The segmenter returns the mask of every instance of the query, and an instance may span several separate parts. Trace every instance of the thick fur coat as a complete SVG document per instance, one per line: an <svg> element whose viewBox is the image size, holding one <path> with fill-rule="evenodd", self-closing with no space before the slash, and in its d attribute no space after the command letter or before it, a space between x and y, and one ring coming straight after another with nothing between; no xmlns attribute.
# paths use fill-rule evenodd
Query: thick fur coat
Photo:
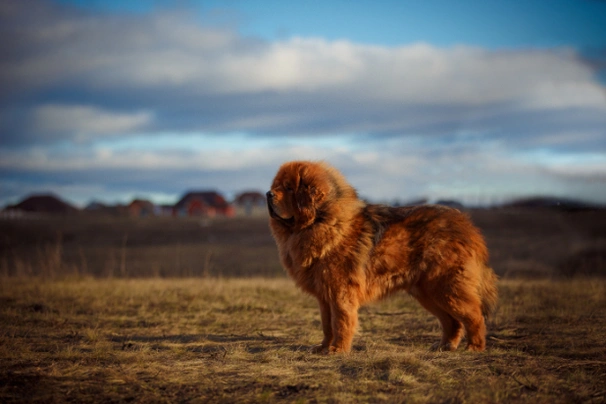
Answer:
<svg viewBox="0 0 606 404"><path fill-rule="evenodd" d="M350 351L358 320L358 309L362 305L401 290L408 292L439 320L443 331L442 340L434 347L443 350L455 350L466 332L468 350L485 350L485 318L495 307L497 300L496 277L488 264L488 253L483 237L466 215L455 209L429 205L396 208L366 203L359 199L355 190L336 169L323 162L293 161L281 166L267 195L271 229L277 244L282 265L301 289L318 299L325 339L313 351L328 353Z"/></svg>

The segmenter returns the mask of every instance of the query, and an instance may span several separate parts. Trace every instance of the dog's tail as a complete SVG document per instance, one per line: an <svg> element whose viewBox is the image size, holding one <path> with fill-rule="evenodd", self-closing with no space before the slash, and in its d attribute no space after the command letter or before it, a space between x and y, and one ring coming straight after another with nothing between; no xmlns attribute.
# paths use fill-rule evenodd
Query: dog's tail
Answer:
<svg viewBox="0 0 606 404"><path fill-rule="evenodd" d="M498 278L492 269L487 265L483 265L482 270L481 277L478 289L478 292L480 296L482 305L482 313L486 319L490 318L496 309L498 298L497 282Z"/></svg>

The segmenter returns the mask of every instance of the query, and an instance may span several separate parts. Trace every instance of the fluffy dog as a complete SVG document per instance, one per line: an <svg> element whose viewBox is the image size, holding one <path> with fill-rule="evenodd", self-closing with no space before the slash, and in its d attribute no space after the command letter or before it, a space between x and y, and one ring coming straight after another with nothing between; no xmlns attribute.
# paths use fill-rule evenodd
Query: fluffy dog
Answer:
<svg viewBox="0 0 606 404"><path fill-rule="evenodd" d="M466 215L455 209L429 205L396 208L366 203L359 198L356 191L337 170L323 162L292 161L281 166L267 195L271 229L277 244L282 265L301 289L317 298L321 315L324 339L314 352L330 353L350 351L358 320L358 309L362 305L401 290L407 291L440 321L443 333L441 341L433 347L442 350L456 350L465 332L468 350L481 351L485 349L485 318L495 307L497 300L496 276L488 265L488 252L482 236Z"/></svg>

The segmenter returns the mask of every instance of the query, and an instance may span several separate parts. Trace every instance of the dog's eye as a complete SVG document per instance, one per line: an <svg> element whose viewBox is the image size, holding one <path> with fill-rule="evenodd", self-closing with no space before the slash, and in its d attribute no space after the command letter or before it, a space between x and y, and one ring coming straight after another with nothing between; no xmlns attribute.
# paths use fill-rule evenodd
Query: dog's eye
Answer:
<svg viewBox="0 0 606 404"><path fill-rule="evenodd" d="M291 186L289 185L285 185L284 188L287 192L292 192L293 190Z"/></svg>

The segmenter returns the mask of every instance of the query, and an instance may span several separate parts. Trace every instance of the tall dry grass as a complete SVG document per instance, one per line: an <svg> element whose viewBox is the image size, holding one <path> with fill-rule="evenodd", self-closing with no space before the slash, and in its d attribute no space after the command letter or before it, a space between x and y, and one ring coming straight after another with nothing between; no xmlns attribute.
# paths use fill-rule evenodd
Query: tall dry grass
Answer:
<svg viewBox="0 0 606 404"><path fill-rule="evenodd" d="M218 220L202 223L198 220L166 218L131 219L127 218L99 218L94 216L71 218L43 218L26 222L0 220L0 275L13 277L30 276L39 276L52 279L77 275L104 278L239 276L270 276L283 275L278 259L275 244L269 232L267 221L261 218L230 220Z"/></svg>
<svg viewBox="0 0 606 404"><path fill-rule="evenodd" d="M159 277L250 276L282 276L283 272L278 259L275 243L271 236L266 218L249 218L203 221L185 218L102 218L95 216L80 216L57 218L43 218L27 221L0 220L0 276L40 276L52 279L74 276L85 276L122 278ZM502 278L549 278L606 275L606 210L573 213L554 210L474 210L469 213L485 235L491 255L491 265Z"/></svg>

